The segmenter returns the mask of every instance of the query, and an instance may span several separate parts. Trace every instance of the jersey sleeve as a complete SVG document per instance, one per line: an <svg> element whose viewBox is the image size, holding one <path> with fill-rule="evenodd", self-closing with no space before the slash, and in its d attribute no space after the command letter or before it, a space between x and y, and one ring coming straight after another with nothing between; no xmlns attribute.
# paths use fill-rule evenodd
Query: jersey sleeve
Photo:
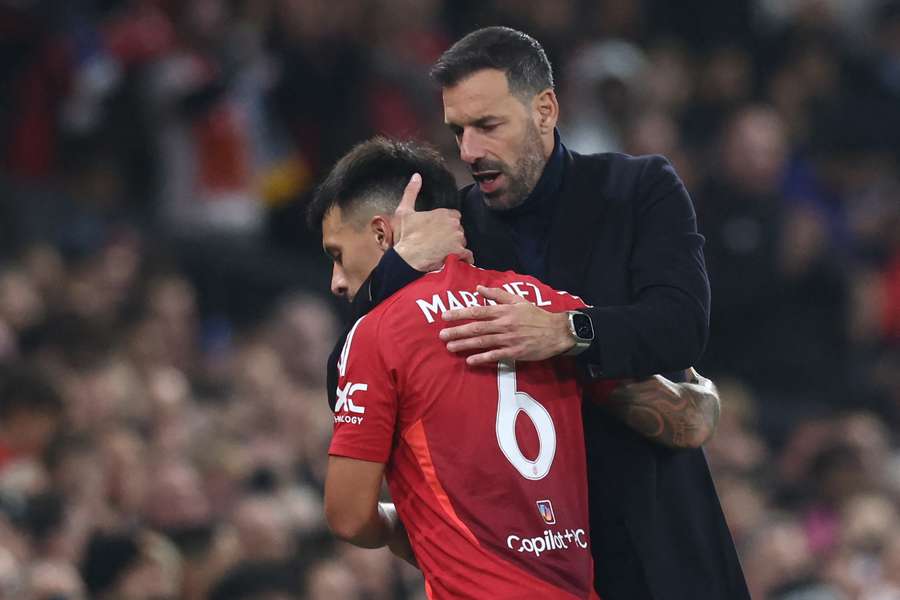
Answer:
<svg viewBox="0 0 900 600"><path fill-rule="evenodd" d="M390 455L397 416L398 398L394 372L386 366L378 339L378 318L361 317L349 332L338 360L338 378L334 411L334 431L328 454L375 462L386 463Z"/></svg>

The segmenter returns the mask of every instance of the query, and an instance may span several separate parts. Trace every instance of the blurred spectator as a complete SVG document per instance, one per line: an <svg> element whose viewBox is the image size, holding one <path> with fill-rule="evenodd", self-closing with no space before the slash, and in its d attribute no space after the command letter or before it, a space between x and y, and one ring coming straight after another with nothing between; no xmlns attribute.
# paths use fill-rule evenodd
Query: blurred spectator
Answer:
<svg viewBox="0 0 900 600"><path fill-rule="evenodd" d="M12 600L20 597L25 588L25 583L21 566L13 553L5 548L0 548L0 597L4 600Z"/></svg>
<svg viewBox="0 0 900 600"><path fill-rule="evenodd" d="M249 562L230 571L216 584L209 596L209 600L295 600L299 598L299 583L291 574L290 569L285 565L275 562Z"/></svg>
<svg viewBox="0 0 900 600"><path fill-rule="evenodd" d="M785 416L792 410L803 411L829 397L838 403L846 389L840 366L847 358L847 333L843 318L847 310L847 291L839 265L825 243L823 224L815 214L802 209L790 209L784 201L779 188L787 165L787 141L782 120L770 107L745 108L732 117L722 139L721 166L702 188L698 196L698 210L701 229L707 232L706 253L712 290L718 309L713 311L710 339L704 362L711 371L738 374L763 393L763 402L791 395L794 407L784 406ZM778 427L776 416L764 411L772 426Z"/></svg>
<svg viewBox="0 0 900 600"><path fill-rule="evenodd" d="M333 598L346 598L350 600L355 600L363 597L362 593L350 567L336 560L324 560L311 567L307 579L307 600L327 600Z"/></svg>
<svg viewBox="0 0 900 600"><path fill-rule="evenodd" d="M74 567L63 562L39 561L32 566L28 574L28 600L50 600L54 598L64 598L74 600L85 600L85 589L79 573Z"/></svg>
<svg viewBox="0 0 900 600"><path fill-rule="evenodd" d="M620 40L611 40L587 47L572 59L568 67L567 80L573 83L561 98L564 106L561 116L561 130L573 150L584 153L618 151L622 149L622 127L627 125L633 114L635 103L641 100L638 84L646 62L643 52L633 44Z"/></svg>
<svg viewBox="0 0 900 600"><path fill-rule="evenodd" d="M64 407L63 402L56 390L38 373L19 366L12 366L0 375L0 474L13 463L22 460L39 460L60 427Z"/></svg>

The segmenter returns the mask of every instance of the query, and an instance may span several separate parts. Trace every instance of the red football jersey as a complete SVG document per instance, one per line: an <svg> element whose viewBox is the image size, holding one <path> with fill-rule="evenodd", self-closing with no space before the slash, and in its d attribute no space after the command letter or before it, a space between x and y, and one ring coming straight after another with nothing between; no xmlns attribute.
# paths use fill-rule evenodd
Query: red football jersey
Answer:
<svg viewBox="0 0 900 600"><path fill-rule="evenodd" d="M480 368L467 367L464 358L449 352L437 333L448 325L440 319L442 311L484 303L475 286L503 287L550 312L584 307L582 300L516 273L481 270L451 256L440 271L427 274L389 298L356 323L346 341L338 364L339 380L330 454L386 464L386 479L425 579L428 598L555 599L594 598L592 558L589 550L587 483L581 407L582 396L573 359L560 358L541 362L502 363Z"/></svg>

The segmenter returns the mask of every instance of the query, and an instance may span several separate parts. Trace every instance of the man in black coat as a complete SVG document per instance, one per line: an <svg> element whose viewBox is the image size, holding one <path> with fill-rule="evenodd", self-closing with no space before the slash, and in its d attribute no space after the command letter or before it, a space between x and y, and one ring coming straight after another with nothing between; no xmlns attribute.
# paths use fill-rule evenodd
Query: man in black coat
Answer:
<svg viewBox="0 0 900 600"><path fill-rule="evenodd" d="M531 274L554 287L582 296L590 306L578 323L566 314L552 314L527 303L458 309L443 315L449 326L441 334L451 352L469 352L472 365L503 360L541 360L560 354L576 354L589 376L607 378L638 378L686 369L700 357L708 334L709 288L691 200L671 166L663 157L630 157L618 154L582 155L566 150L555 129L559 114L550 65L539 43L521 32L494 26L471 33L447 50L432 70L443 91L445 120L456 136L462 159L469 165L476 183L462 190L462 220L468 245L478 266ZM652 443L603 409L586 402L584 408L596 589L605 600L749 599L741 568L701 449L673 449ZM376 303L441 262L448 252L464 253L461 239L455 248L433 242L458 236L452 213L404 213L397 216L398 240L355 296L357 310ZM337 274L332 282L333 292L347 293L347 285Z"/></svg>

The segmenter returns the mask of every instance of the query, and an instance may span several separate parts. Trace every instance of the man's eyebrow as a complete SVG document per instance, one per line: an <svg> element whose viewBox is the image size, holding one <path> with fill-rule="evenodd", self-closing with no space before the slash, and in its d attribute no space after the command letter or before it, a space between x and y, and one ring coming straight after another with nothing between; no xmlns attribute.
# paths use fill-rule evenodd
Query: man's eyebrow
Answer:
<svg viewBox="0 0 900 600"><path fill-rule="evenodd" d="M452 130L456 130L461 128L466 125L469 125L477 127L483 127L489 124L490 122L500 120L500 116L490 115L486 115L467 123L460 123L449 121L445 121L445 124Z"/></svg>

